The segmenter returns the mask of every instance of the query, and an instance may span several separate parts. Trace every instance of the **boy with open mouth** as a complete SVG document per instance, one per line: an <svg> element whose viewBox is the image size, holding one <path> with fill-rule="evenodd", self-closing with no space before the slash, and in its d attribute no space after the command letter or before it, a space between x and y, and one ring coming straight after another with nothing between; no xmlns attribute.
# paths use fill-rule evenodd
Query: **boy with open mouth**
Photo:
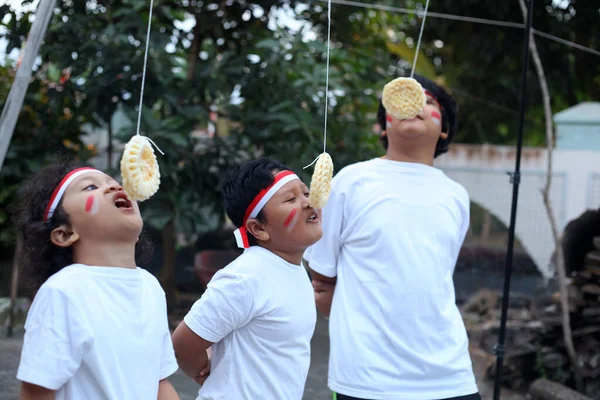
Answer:
<svg viewBox="0 0 600 400"><path fill-rule="evenodd" d="M262 158L250 162L233 171L221 188L228 216L238 228L235 233L238 246L245 249L244 253L229 265L215 274L201 298L197 301L173 334L176 356L183 371L202 385L197 399L256 399L301 400L310 362L310 341L314 332L316 320L315 300L309 278L302 264L304 250L321 238L320 213L309 206L307 186L288 168L277 161Z"/></svg>
<svg viewBox="0 0 600 400"><path fill-rule="evenodd" d="M25 279L30 281L36 293L25 324L25 336L17 378L22 381L21 399L60 399L69 400L144 399L175 400L179 398L167 378L178 369L168 326L165 294L156 278L136 265L136 256L147 252L144 239L140 240L143 223L137 203L130 200L121 186L113 178L98 170L73 163L60 163L46 167L20 188L15 216L17 231L22 245L19 257Z"/></svg>

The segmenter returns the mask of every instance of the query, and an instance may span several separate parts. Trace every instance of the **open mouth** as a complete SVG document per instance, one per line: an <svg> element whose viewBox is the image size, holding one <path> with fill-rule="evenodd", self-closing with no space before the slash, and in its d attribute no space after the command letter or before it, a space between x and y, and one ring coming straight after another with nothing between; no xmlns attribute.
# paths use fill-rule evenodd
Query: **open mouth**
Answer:
<svg viewBox="0 0 600 400"><path fill-rule="evenodd" d="M313 211L310 216L307 220L307 222L314 222L318 220L318 215L316 211Z"/></svg>
<svg viewBox="0 0 600 400"><path fill-rule="evenodd" d="M124 209L129 209L133 206L132 205L131 201L127 198L127 195L123 192L117 192L114 197L114 204L117 208Z"/></svg>

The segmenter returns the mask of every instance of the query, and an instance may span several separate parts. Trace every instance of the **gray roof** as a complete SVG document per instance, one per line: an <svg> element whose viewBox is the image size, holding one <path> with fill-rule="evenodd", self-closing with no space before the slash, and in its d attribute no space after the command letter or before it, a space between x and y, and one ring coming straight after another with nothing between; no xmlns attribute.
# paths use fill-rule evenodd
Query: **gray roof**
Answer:
<svg viewBox="0 0 600 400"><path fill-rule="evenodd" d="M554 116L554 120L556 124L600 125L600 102L584 102L557 113Z"/></svg>

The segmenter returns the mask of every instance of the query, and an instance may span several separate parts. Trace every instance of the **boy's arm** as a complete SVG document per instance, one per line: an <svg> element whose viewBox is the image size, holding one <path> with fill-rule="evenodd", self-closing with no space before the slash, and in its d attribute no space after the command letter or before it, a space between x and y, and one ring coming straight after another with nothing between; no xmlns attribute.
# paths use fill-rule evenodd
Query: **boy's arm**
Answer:
<svg viewBox="0 0 600 400"><path fill-rule="evenodd" d="M332 301L337 279L336 277L328 277L318 273L310 268L309 264L305 263L310 274L315 294L315 298L316 306L320 313L326 316L330 315Z"/></svg>
<svg viewBox="0 0 600 400"><path fill-rule="evenodd" d="M172 385L167 379L164 379L159 382L158 395L158 400L180 400L179 396Z"/></svg>
<svg viewBox="0 0 600 400"><path fill-rule="evenodd" d="M201 298L195 303L174 332L172 338L175 355L181 369L201 385L210 373L210 360L211 356L210 347L238 328L247 324L254 317L254 297L248 285L243 278L229 271L225 268L217 272L207 287Z"/></svg>
<svg viewBox="0 0 600 400"><path fill-rule="evenodd" d="M56 391L45 388L40 386L25 382L22 382L21 387L20 400L55 400Z"/></svg>
<svg viewBox="0 0 600 400"><path fill-rule="evenodd" d="M213 343L206 340L199 336L190 329L183 320L173 333L172 339L176 358L180 367L186 374L200 383L204 377L208 375L210 371L210 365L209 348Z"/></svg>

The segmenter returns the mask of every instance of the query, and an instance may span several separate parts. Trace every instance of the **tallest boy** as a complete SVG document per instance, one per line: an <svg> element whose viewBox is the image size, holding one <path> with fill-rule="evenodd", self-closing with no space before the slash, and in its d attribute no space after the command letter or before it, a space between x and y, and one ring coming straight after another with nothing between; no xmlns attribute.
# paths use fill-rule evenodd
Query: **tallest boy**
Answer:
<svg viewBox="0 0 600 400"><path fill-rule="evenodd" d="M330 339L329 386L338 400L349 399L432 400L447 399L480 400L472 369L466 331L455 301L453 278L455 264L469 225L469 198L465 189L433 166L434 158L446 151L456 132L456 103L445 90L427 79L416 77L426 91L427 104L417 117L407 120L394 119L380 104L378 120L383 130L382 139L387 150L385 157L350 165L339 172L333 180L331 196L323 212L323 238L306 252L320 312L330 316Z"/></svg>

